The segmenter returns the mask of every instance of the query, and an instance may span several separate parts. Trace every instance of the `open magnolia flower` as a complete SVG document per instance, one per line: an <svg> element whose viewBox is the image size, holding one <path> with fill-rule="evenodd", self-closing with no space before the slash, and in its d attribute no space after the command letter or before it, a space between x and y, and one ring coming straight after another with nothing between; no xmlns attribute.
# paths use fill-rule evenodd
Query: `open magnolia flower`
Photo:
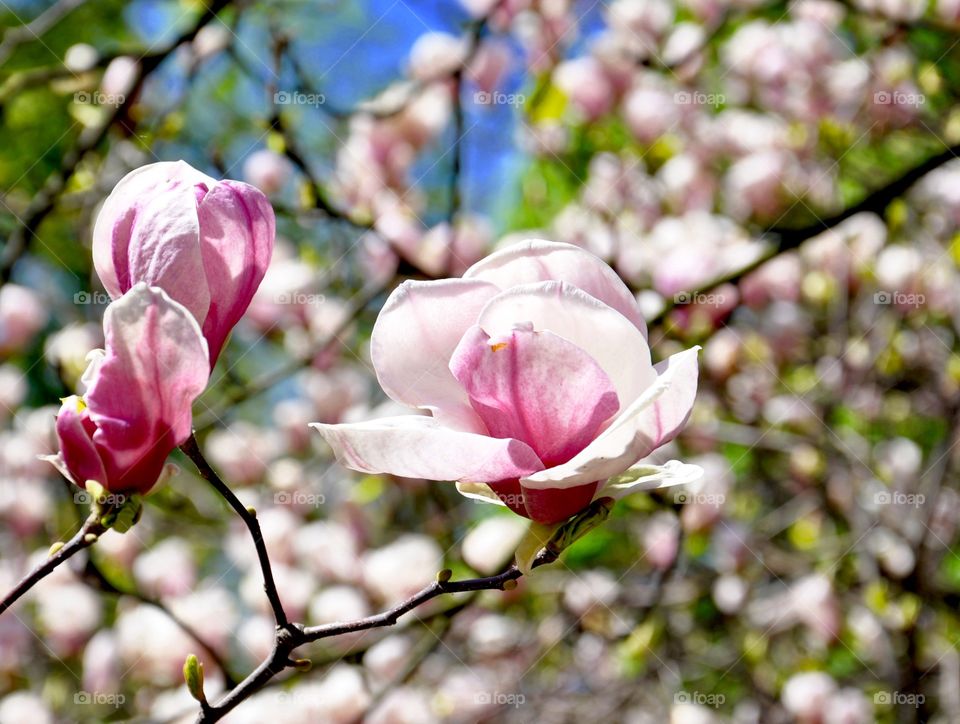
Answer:
<svg viewBox="0 0 960 724"><path fill-rule="evenodd" d="M130 172L116 186L99 212L93 235L94 266L106 290L115 300L140 281L162 289L174 300L186 307L200 324L209 347L210 367L214 364L229 333L246 310L267 269L274 248L275 216L266 195L254 187L236 180L217 181L180 161L153 163Z"/></svg>
<svg viewBox="0 0 960 724"><path fill-rule="evenodd" d="M191 405L207 385L209 372L207 343L195 318L182 305L170 299L163 290L140 283L107 307L104 318L105 351L96 351L83 378L89 389L83 398L72 396L64 399L55 424L60 446L59 454L47 458L70 480L84 489L91 480L112 493L128 492L145 493L160 479L168 453L187 439L191 430Z"/></svg>
<svg viewBox="0 0 960 724"><path fill-rule="evenodd" d="M363 472L458 482L461 493L507 505L512 511L542 523L555 523L577 513L601 495L616 497L634 485L657 487L696 480L700 468L676 462L627 470L680 432L693 406L697 383L697 347L677 354L657 365L652 365L644 322L634 297L616 274L601 260L576 246L533 240L501 250L470 268L461 279L404 283L389 297L372 331L371 356L384 392L399 403L430 412L350 424L315 424L345 466Z"/></svg>

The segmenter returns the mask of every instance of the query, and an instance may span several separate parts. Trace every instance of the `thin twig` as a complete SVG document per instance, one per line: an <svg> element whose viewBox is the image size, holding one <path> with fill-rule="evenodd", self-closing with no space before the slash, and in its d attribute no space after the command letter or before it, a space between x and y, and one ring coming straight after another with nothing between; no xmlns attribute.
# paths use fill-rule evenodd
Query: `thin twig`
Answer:
<svg viewBox="0 0 960 724"><path fill-rule="evenodd" d="M65 153L60 169L49 177L43 187L34 197L16 228L10 235L0 257L0 283L8 281L14 264L28 249L40 225L54 209L60 196L85 156L103 141L112 127L124 118L129 107L149 76L184 43L192 42L201 29L211 22L233 0L212 0L195 24L162 50L142 56L137 60L137 70L132 86L121 102L114 106L100 123L85 129L80 135L75 145Z"/></svg>
<svg viewBox="0 0 960 724"><path fill-rule="evenodd" d="M13 605L17 600L41 580L51 573L60 565L76 554L95 543L98 537L106 530L100 523L100 512L93 512L85 521L73 537L24 577L0 603L0 615Z"/></svg>
<svg viewBox="0 0 960 724"><path fill-rule="evenodd" d="M4 64L13 52L21 43L35 39L39 39L63 18L87 0L59 0L31 21L22 25L8 29L0 42L0 65Z"/></svg>
<svg viewBox="0 0 960 724"><path fill-rule="evenodd" d="M281 602L274 578L269 557L255 512L245 507L204 458L194 435L192 435L179 447L196 466L201 476L224 498L246 525L254 542L264 580L264 588L274 614L278 629L282 629L290 625Z"/></svg>
<svg viewBox="0 0 960 724"><path fill-rule="evenodd" d="M806 241L836 226L860 213L873 213L882 215L894 200L901 196L926 175L950 161L960 157L960 143L946 149L905 172L892 181L869 194L859 202L833 215L802 227L773 227L763 232L761 236L774 237L776 241L770 249L746 266L724 275L713 279L693 290L688 290L685 296L692 298L705 293L723 284L735 283L778 255L799 247ZM664 308L647 323L653 325L663 322L677 305L672 301L668 301Z"/></svg>
<svg viewBox="0 0 960 724"><path fill-rule="evenodd" d="M208 643L203 635L190 623L184 620L167 607L162 600L152 597L137 589L120 588L104 574L91 555L88 559L83 573L86 581L90 586L101 592L119 596L127 596L161 611L186 634L195 641L211 660L223 673L225 687L234 687L238 682L231 672L224 659L212 644Z"/></svg>
<svg viewBox="0 0 960 724"><path fill-rule="evenodd" d="M203 457L195 437L191 435L180 447L196 466L199 472L230 505L246 524L254 541L265 583L264 587L277 620L276 637L272 652L250 675L215 703L201 708L197 722L209 723L217 721L242 702L264 687L273 678L286 669L299 666L299 662L292 660L291 655L296 648L307 643L344 634L395 625L401 616L442 595L489 590L505 590L524 574L514 564L498 575L451 582L443 575L409 598L386 611L350 622L340 622L310 627L289 621L280 602L269 558L255 514L244 506ZM561 551L549 543L533 561L532 568L555 562Z"/></svg>

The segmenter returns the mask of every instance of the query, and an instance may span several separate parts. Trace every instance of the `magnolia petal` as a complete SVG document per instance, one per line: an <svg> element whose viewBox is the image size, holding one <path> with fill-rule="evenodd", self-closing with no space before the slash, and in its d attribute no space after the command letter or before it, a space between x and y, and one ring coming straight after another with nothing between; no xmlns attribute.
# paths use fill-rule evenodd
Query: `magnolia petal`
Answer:
<svg viewBox="0 0 960 724"><path fill-rule="evenodd" d="M102 485L106 485L106 472L92 438L95 428L89 418L85 405L81 399L74 395L64 399L56 419L56 431L60 447L56 456L46 456L44 459L50 462L66 477L79 487L84 487L87 480L95 480Z"/></svg>
<svg viewBox="0 0 960 724"><path fill-rule="evenodd" d="M118 298L138 280L130 280L128 252L132 228L142 207L158 193L167 192L175 188L190 189L197 185L211 187L216 183L214 179L194 169L182 161L150 164L132 171L122 178L101 206L94 228L92 249L95 268L107 292L114 298Z"/></svg>
<svg viewBox="0 0 960 724"><path fill-rule="evenodd" d="M691 484L700 480L704 473L703 468L697 465L684 463L676 460L671 460L663 465L642 464L633 467L620 474L609 479L603 487L597 492L598 497L611 497L617 499L636 492L647 491L679 485Z"/></svg>
<svg viewBox="0 0 960 724"><path fill-rule="evenodd" d="M408 406L433 410L436 418L447 424L473 432L483 432L483 427L470 407L466 394L449 369L448 363L462 336L475 322L484 305L500 291L497 287L486 282L456 279L424 282L407 280L391 294L378 317L371 336L371 356L378 380L386 393L393 399Z"/></svg>
<svg viewBox="0 0 960 724"><path fill-rule="evenodd" d="M201 237L202 267L210 293L210 308L201 326L208 342L211 368L215 362L229 333L246 311L269 266L275 239L275 216L268 199L260 190L248 184L228 180L216 184L204 197L197 210Z"/></svg>
<svg viewBox="0 0 960 724"><path fill-rule="evenodd" d="M166 455L189 436L191 428L191 405L204 389L209 376L208 349L196 320L184 307L171 299L163 290L140 283L107 308L104 318L106 353L86 395L89 417L96 427L93 437L105 466L111 490L135 488L143 492L154 484L161 473Z"/></svg>
<svg viewBox="0 0 960 724"><path fill-rule="evenodd" d="M662 445L674 438L685 424L694 403L698 377L697 354L699 346L676 354L655 366L659 376L654 384L626 409L587 447L567 463L536 473L521 480L525 488L564 488L577 486L618 475Z"/></svg>
<svg viewBox="0 0 960 724"><path fill-rule="evenodd" d="M544 467L532 449L518 440L493 438L483 435L458 431L441 426L436 419L424 416L412 415L387 418L358 423L333 425L312 423L334 450L337 459L342 465L360 472L437 480L488 482L521 477Z"/></svg>
<svg viewBox="0 0 960 724"><path fill-rule="evenodd" d="M138 208L130 229L126 268L117 267L121 288L124 293L139 281L163 289L172 299L186 307L199 322L205 319L211 304L211 292L206 281L200 243L200 227L198 222L196 198L192 188L178 187L157 194Z"/></svg>
<svg viewBox="0 0 960 724"><path fill-rule="evenodd" d="M569 244L536 239L531 239L510 246L494 253L472 266L464 273L463 277L491 282L503 290L520 285L553 280L563 281L578 288L621 313L646 337L646 325L634 296L616 273L603 260L582 248Z"/></svg>
<svg viewBox="0 0 960 724"><path fill-rule="evenodd" d="M549 466L568 460L593 440L602 425L618 411L619 403L609 377L587 353L572 343L550 332L514 329L506 335L491 338L477 325L464 335L450 361L450 369L466 391L475 410L485 424L491 437L520 439L535 451L544 465Z"/></svg>
<svg viewBox="0 0 960 724"><path fill-rule="evenodd" d="M564 282L548 281L514 287L492 298L482 310L477 323L491 336L503 335L519 323L532 323L535 330L552 332L581 348L599 364L614 385L622 410L634 401L656 378L646 338L623 315L583 291Z"/></svg>
<svg viewBox="0 0 960 724"><path fill-rule="evenodd" d="M465 482L457 482L456 487L459 493L465 497L481 502L497 505L503 507L507 507L504 502L492 489L487 483Z"/></svg>

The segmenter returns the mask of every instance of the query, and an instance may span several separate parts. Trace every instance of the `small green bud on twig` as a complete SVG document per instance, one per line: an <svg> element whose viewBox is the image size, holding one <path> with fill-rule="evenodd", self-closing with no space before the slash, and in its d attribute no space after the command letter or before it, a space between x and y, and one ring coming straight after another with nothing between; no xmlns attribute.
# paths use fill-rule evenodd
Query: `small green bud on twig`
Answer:
<svg viewBox="0 0 960 724"><path fill-rule="evenodd" d="M188 689L193 698L202 703L206 703L206 699L204 691L204 684L203 665L195 654L191 654L186 657L183 669L183 675Z"/></svg>
<svg viewBox="0 0 960 724"><path fill-rule="evenodd" d="M452 570L448 569L443 569L437 573L436 579L438 583L446 583L450 581L452 577Z"/></svg>

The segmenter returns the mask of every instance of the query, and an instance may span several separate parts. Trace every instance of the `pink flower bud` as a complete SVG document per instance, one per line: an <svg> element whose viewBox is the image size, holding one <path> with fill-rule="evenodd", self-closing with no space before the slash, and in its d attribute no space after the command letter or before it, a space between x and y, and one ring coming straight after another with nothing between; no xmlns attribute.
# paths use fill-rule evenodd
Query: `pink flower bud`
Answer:
<svg viewBox="0 0 960 724"><path fill-rule="evenodd" d="M139 283L107 308L104 318L106 352L92 361L84 377L89 389L84 398L72 396L65 399L55 422L61 451L48 459L80 488L92 479L111 492L135 491L143 494L150 490L161 475L167 455L191 434L191 404L205 388L209 374L207 345L192 314L160 290Z"/></svg>
<svg viewBox="0 0 960 724"><path fill-rule="evenodd" d="M161 288L175 301L186 307L198 322L208 343L210 366L214 364L229 333L246 310L269 264L274 242L275 222L272 208L263 193L248 184L229 180L218 182L182 162L156 163L137 169L123 178L103 204L95 225L93 245L94 264L105 288L115 300L140 281Z"/></svg>

